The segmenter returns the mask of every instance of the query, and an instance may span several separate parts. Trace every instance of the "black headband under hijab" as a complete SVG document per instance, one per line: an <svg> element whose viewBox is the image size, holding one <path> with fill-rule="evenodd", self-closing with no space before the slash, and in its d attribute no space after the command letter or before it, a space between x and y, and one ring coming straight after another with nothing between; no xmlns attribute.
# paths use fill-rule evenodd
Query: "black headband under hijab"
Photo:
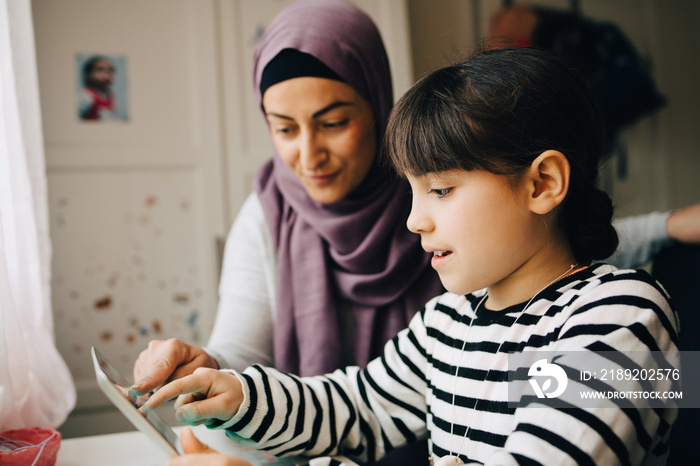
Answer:
<svg viewBox="0 0 700 466"><path fill-rule="evenodd" d="M310 54L304 53L294 49L285 49L275 56L265 67L262 74L260 84L261 95L263 95L268 88L280 82L299 77L319 77L344 82L342 78L325 64Z"/></svg>

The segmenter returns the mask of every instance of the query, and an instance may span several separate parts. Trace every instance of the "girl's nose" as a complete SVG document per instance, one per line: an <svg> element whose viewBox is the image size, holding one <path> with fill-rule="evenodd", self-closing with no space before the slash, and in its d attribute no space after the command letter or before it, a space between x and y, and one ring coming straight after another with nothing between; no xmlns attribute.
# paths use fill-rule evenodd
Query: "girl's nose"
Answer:
<svg viewBox="0 0 700 466"><path fill-rule="evenodd" d="M410 231L418 234L432 231L433 227L433 224L428 215L426 215L424 211L414 197L411 211L407 220L407 226Z"/></svg>

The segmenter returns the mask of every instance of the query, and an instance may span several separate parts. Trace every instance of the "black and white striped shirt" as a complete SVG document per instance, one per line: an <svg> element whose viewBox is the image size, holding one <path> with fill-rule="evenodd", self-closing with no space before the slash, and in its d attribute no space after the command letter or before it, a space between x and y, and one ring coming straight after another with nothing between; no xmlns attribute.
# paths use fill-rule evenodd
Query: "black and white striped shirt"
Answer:
<svg viewBox="0 0 700 466"><path fill-rule="evenodd" d="M664 290L644 271L619 270L609 265L595 265L563 279L540 292L526 307L525 303L497 312L480 309L473 323L474 311L484 292L461 296L447 293L432 299L403 332L387 343L383 356L371 362L364 371L354 366L323 376L300 378L256 365L237 375L244 383L245 400L237 415L221 426L277 455L304 455L317 458L311 464L347 464L373 462L391 448L428 437L434 457L458 453L463 461L499 465L532 464L665 464L670 427L678 411L672 402L662 409L648 409L642 400L625 400L598 408L553 407L536 399L517 408L508 403L508 353L536 350L558 351L677 352L677 321ZM655 389L668 389L668 382L653 382ZM677 358L667 363L678 368ZM419 458L415 464L425 464L425 459Z"/></svg>

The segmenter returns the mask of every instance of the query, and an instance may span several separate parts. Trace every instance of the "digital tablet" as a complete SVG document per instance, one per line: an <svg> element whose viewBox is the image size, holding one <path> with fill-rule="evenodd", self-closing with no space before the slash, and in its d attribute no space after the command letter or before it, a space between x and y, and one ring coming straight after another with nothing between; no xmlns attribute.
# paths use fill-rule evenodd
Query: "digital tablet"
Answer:
<svg viewBox="0 0 700 466"><path fill-rule="evenodd" d="M97 381L100 388L108 398L136 428L148 436L169 458L182 454L178 436L153 410L149 410L145 413L139 409L139 399L135 398L130 390L130 385L100 353L96 348L92 346L92 355Z"/></svg>

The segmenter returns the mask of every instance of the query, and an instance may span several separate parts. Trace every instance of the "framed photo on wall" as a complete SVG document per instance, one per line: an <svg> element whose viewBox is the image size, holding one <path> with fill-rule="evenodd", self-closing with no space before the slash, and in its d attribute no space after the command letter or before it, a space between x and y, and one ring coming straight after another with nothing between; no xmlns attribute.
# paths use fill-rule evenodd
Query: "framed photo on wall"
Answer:
<svg viewBox="0 0 700 466"><path fill-rule="evenodd" d="M77 106L76 110L79 120L86 122L124 121L129 120L126 72L126 57L121 55L93 54L78 54L76 58Z"/></svg>

